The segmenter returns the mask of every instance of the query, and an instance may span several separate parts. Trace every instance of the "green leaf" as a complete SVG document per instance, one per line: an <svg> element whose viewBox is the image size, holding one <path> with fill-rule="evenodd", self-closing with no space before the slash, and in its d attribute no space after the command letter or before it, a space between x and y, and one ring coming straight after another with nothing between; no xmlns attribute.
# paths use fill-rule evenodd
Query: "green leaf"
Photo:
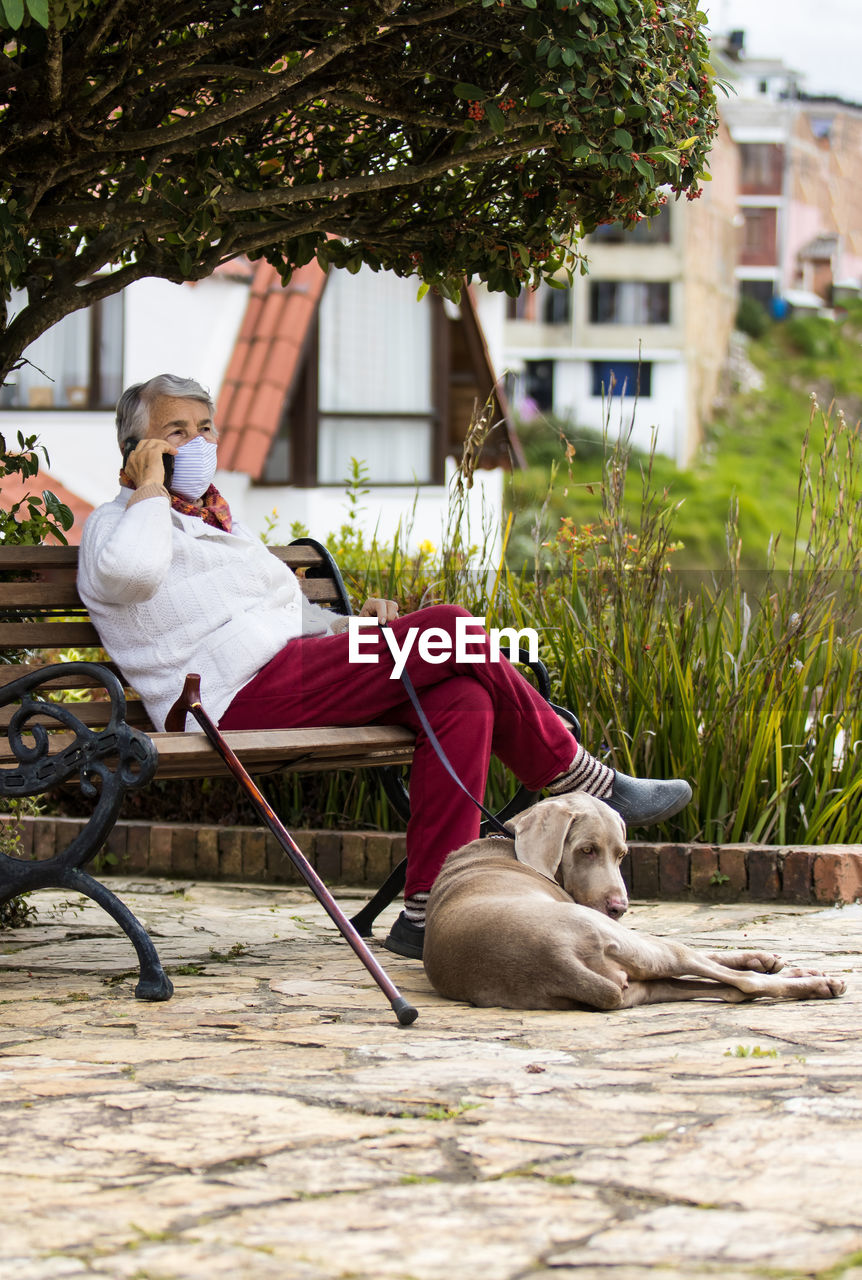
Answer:
<svg viewBox="0 0 862 1280"><path fill-rule="evenodd" d="M506 118L503 112L493 103L487 103L485 107L486 117L493 131L497 134L504 134L506 127Z"/></svg>
<svg viewBox="0 0 862 1280"><path fill-rule="evenodd" d="M678 152L666 147L652 147L647 154L668 164L678 165L680 157Z"/></svg>
<svg viewBox="0 0 862 1280"><path fill-rule="evenodd" d="M32 18L43 28L47 28L50 20L49 8L49 4L48 0L27 0L27 7Z"/></svg>
<svg viewBox="0 0 862 1280"><path fill-rule="evenodd" d="M592 0L593 4L608 17L618 17L618 7L614 0Z"/></svg>
<svg viewBox="0 0 862 1280"><path fill-rule="evenodd" d="M488 95L485 90L477 86L463 82L458 82L454 88L454 92L457 97L470 101L484 101Z"/></svg>
<svg viewBox="0 0 862 1280"><path fill-rule="evenodd" d="M429 282L423 281L417 293L417 301L421 301L426 296L430 289Z"/></svg>
<svg viewBox="0 0 862 1280"><path fill-rule="evenodd" d="M634 162L634 166L636 170L646 177L649 178L653 176L653 168L648 162L641 158Z"/></svg>
<svg viewBox="0 0 862 1280"><path fill-rule="evenodd" d="M523 7L530 9L537 9L537 0L522 0Z"/></svg>
<svg viewBox="0 0 862 1280"><path fill-rule="evenodd" d="M5 18L9 25L14 30L18 30L23 22L25 10L23 0L0 0Z"/></svg>
<svg viewBox="0 0 862 1280"><path fill-rule="evenodd" d="M633 146L633 137L627 130L620 128L616 128L613 135L615 143L624 150L630 151Z"/></svg>

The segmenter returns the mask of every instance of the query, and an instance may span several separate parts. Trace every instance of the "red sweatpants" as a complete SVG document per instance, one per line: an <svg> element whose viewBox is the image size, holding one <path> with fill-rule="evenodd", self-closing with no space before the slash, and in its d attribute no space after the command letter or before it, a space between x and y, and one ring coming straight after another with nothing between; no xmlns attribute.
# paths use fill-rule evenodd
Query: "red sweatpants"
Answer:
<svg viewBox="0 0 862 1280"><path fill-rule="evenodd" d="M337 725L352 726L378 722L402 724L418 732L410 780L411 817L407 829L408 868L405 895L425 891L431 887L448 853L479 836L480 811L451 781L420 725L400 680L391 678L394 661L380 630L362 632L361 653L377 656L377 662L359 665L348 660L348 634L300 637L289 642L237 695L219 722L220 730ZM401 647L408 628L442 628L452 639L452 654L440 663L423 660L415 642L405 664L427 718L453 767L471 794L482 800L492 751L530 790L539 790L570 766L577 748L571 733L533 687L507 659L490 662L490 641L476 623L470 630L470 653L483 656L482 662L459 664L455 657L455 617L470 617L468 610L449 605L435 605L397 619L389 625Z"/></svg>

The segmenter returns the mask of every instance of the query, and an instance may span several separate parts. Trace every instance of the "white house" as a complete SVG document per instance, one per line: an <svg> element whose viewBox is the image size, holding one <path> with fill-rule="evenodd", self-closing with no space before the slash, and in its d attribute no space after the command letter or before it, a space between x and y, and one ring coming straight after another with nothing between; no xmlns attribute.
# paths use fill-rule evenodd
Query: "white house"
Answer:
<svg viewBox="0 0 862 1280"><path fill-rule="evenodd" d="M240 519L262 532L273 522L271 541L289 540L292 522L300 521L318 538L338 528L346 516L344 485L353 457L365 463L367 481L362 516L366 531L390 540L400 522L411 519L411 543L439 543L446 519L447 487L474 409L494 393L496 380L471 295L456 309L429 294L419 302L416 281L370 271L325 273L313 262L296 272L286 288L268 263L238 260L198 284L175 285L161 279L145 279L92 308L68 316L39 339L26 353L28 361L0 391L0 430L11 441L19 429L47 446L52 480L93 507L115 495L119 465L112 411L122 387L165 371L193 377L209 388L216 400L221 439L217 482ZM496 428L487 442L469 501L470 523L479 542L482 526L499 527L504 469L520 456L503 394L494 394Z"/></svg>
<svg viewBox="0 0 862 1280"><path fill-rule="evenodd" d="M668 202L657 217L627 229L617 222L600 226L585 245L590 271L569 289L540 288L510 301L502 332L489 323L488 331L500 345L492 348L496 364L512 371L514 407L523 413L547 411L578 426L600 431L607 425L611 437L632 427L632 442L647 450L655 433L657 450L684 466L693 457L716 396L736 310L737 150L725 129L711 156L712 181L705 186L703 200Z"/></svg>

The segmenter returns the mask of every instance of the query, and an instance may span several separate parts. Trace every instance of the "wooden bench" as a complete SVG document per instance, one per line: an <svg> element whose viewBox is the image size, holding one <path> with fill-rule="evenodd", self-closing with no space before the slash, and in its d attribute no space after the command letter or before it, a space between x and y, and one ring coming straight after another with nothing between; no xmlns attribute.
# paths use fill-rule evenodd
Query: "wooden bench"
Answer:
<svg viewBox="0 0 862 1280"><path fill-rule="evenodd" d="M118 815L126 789L145 786L152 778L194 778L227 774L225 763L201 732L156 732L142 704L112 662L57 662L64 652L100 647L99 637L76 590L77 548L46 546L0 548L0 797L40 794L73 778L93 798L96 809L89 823L67 850L40 864L0 855L0 902L35 888L60 887L81 891L100 903L125 929L138 953L142 976L135 993L142 999L167 999L173 989L144 930L115 895L82 869L103 845ZM283 770L302 772L362 767L379 769L386 794L403 820L409 818L409 797L399 768L412 760L414 734L400 725L232 731L223 736L250 773ZM270 549L299 576L305 596L344 615L352 608L340 571L326 549L312 539L299 539L288 546ZM404 888L403 863L352 921L361 934L369 936L374 919ZM522 809L534 797L522 787L499 815L505 817ZM542 663L531 664L541 693L549 699L551 686Z"/></svg>

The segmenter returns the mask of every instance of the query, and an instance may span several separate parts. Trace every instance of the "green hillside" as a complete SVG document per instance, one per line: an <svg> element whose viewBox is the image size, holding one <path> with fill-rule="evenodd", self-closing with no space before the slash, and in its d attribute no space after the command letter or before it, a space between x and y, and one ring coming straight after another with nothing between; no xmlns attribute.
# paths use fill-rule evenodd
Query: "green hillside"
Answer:
<svg viewBox="0 0 862 1280"><path fill-rule="evenodd" d="M692 466L684 472L659 455L652 459L652 486L680 505L674 521L674 534L681 546L672 559L676 568L717 568L726 562L726 524L731 503L738 503L742 566L760 569L765 563L771 538L778 536L777 563L788 563L793 536L802 449L811 422L810 451L818 452L823 434L823 415L812 409L812 396L823 411L843 412L849 424L858 424L862 408L862 305L856 303L838 320L803 316L767 326L761 338L750 340L747 357L764 378L762 391L732 391L711 426ZM600 512L600 486L604 449L601 439L572 425L541 418L519 428L530 464L528 470L514 473L508 498L514 518L508 549L508 561L514 568L534 560L537 521L541 540L552 537L564 515L580 526L596 520ZM627 477L626 498L635 523L640 507L640 474L649 469L650 459L635 455Z"/></svg>

